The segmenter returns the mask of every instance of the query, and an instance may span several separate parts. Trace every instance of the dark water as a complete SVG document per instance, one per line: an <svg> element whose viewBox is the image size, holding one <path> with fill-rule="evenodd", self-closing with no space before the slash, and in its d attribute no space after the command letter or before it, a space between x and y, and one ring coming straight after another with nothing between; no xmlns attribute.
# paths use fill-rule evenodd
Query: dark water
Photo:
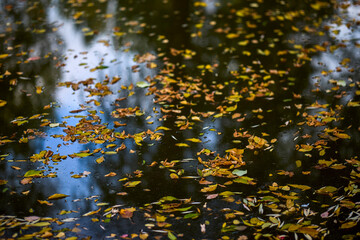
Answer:
<svg viewBox="0 0 360 240"><path fill-rule="evenodd" d="M348 1L349 6L340 6L335 1L320 4L317 0L289 3L282 1L206 1L206 6L191 0L175 1L118 1L114 0L94 1L0 1L0 54L10 54L0 59L0 98L8 103L0 109L0 138L14 142L0 144L0 179L8 181L1 186L0 214L22 218L30 216L57 218L65 224L54 223L50 224L53 236L64 230L68 237L103 239L107 236L118 238L148 232L149 239L168 238L168 230L181 239L237 239L241 234L253 238L257 228L244 225L241 220L270 217L261 214L258 203L250 210L246 199L261 199L260 190L268 190L269 186L293 184L309 185L311 190L302 192L296 202L299 213L308 207L318 214L304 218L316 225L325 220L318 216L334 203L332 196L315 194L315 190L325 186L334 186L342 191L352 180L357 187L359 178L350 171L359 172L356 165L347 165L345 160L357 159L359 152L359 106L350 107L348 102L359 102L359 37L359 2ZM239 184L226 184L230 179L209 175L206 180L219 184L215 193L230 191L235 192L234 201L225 201L220 197L209 200L199 180L198 170L206 169L197 159L214 159L215 155L225 156L225 151L232 148L245 149L243 159L247 164L239 169L247 171L247 176L255 179L257 185ZM159 130L163 135L160 141L151 140L149 135L138 145L130 138L94 144L77 141L64 141L55 135L65 135L66 126L75 126L83 119L91 120L95 118L103 128L133 135L162 126L172 130ZM192 95L187 100L194 105L185 105L177 98L172 102L160 101L153 95L146 94L148 88L137 87L137 83L147 78L158 80L161 75L180 81L197 83L188 79L201 79L201 87L174 85L173 90ZM186 219L181 211L170 214L161 213L161 207L153 203L166 196L192 200L181 207L191 207L190 213L201 213L194 219ZM234 138L234 130L276 141L259 150L247 150L248 138ZM107 217L104 210L115 205L137 208L132 218ZM3 238L17 237L40 231L41 227L25 229L5 227L4 220L0 229ZM108 86L113 93L105 96L92 96L86 88L96 89L95 84L111 80L116 76L122 79ZM30 156L47 149L67 159L46 163L30 160ZM316 144L327 129L338 129L352 138ZM142 115L116 119L111 114L118 108L137 107L141 110ZM44 170L44 176L52 173L55 177L33 178L30 184L21 184L24 174L30 170ZM141 56L147 53L155 54L157 67L151 68L134 60L135 55ZM261 231L268 238L285 235L295 239L294 233L273 227ZM338 228L346 220L347 208L340 208L346 213L325 224L323 228ZM312 127L306 113L321 122L325 111L335 118L320 126ZM68 155L89 149L91 153L100 147L105 152L82 158L73 158ZM38 202L56 193L67 194L68 198L51 201L52 207ZM323 168L317 163L321 159L345 165L345 169ZM153 226L156 214L166 215L169 226ZM74 91L70 83L93 79L94 83ZM185 116L193 129L179 130L178 116ZM133 188L125 188L123 178L142 181L140 185ZM330 233L331 239L347 234L355 234L352 228ZM282 222L296 223L302 216L284 214ZM295 145L308 144L314 146L313 152L300 152ZM161 161L179 160L173 168L161 167ZM231 107L237 105L236 109L214 118L221 112L219 106ZM196 154L204 148L216 152L214 156ZM115 154L106 154L124 143L127 148ZM359 209L355 194L344 197L355 202L354 212ZM225 214L236 211L246 212L240 217L229 217ZM211 117L192 118L199 113L215 112ZM230 98L235 91L244 96L236 100ZM239 227L227 233L225 224ZM215 101L205 100L204 95L212 93ZM128 125L114 128L114 120ZM181 112L166 113L160 109L175 109ZM175 49L184 51L186 56L173 54ZM234 113L241 113L240 121L231 118ZM170 179L170 173L177 173L181 179ZM36 136L25 143L18 143L28 136ZM189 138L201 139L201 143L188 142ZM29 121L18 126L16 118ZM105 161L99 164L95 160L104 155ZM186 143L191 147L178 147L176 143ZM103 177L111 171L117 174L112 177ZM102 208L91 216L82 215ZM200 224L206 224L206 231L201 231ZM69 113L78 109L85 110L78 113ZM313 103L324 104L320 107L314 107ZM61 210L73 212L62 215ZM211 65L210 70L204 70L206 65ZM52 124L40 127L48 121ZM158 90L164 85L157 83ZM123 102L116 99L127 97ZM105 148L114 143L116 147ZM74 178L75 173L83 177Z"/></svg>

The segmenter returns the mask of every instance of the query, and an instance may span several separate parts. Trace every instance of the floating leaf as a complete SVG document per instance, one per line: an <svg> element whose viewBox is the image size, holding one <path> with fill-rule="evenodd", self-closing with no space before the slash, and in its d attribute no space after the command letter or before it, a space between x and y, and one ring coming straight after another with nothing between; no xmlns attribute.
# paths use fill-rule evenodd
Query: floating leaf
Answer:
<svg viewBox="0 0 360 240"><path fill-rule="evenodd" d="M162 126L157 127L154 131L155 132L161 130L163 130L168 131L172 129Z"/></svg>
<svg viewBox="0 0 360 240"><path fill-rule="evenodd" d="M54 194L48 197L48 200L55 200L65 198L69 196L70 195L55 193L57 194Z"/></svg>
<svg viewBox="0 0 360 240"><path fill-rule="evenodd" d="M216 184L212 185L211 185L207 187L204 187L202 190L201 188L201 192L208 192L215 191L218 185Z"/></svg>
<svg viewBox="0 0 360 240"><path fill-rule="evenodd" d="M242 176L246 174L247 174L247 170L240 170L236 169L231 173L238 176Z"/></svg>
<svg viewBox="0 0 360 240"><path fill-rule="evenodd" d="M0 185L4 185L7 184L8 181L6 180L0 179Z"/></svg>
<svg viewBox="0 0 360 240"><path fill-rule="evenodd" d="M50 122L49 127L54 128L59 126L61 124L57 123L51 123Z"/></svg>
<svg viewBox="0 0 360 240"><path fill-rule="evenodd" d="M170 176L171 179L178 179L179 177L177 174L173 173L171 173Z"/></svg>
<svg viewBox="0 0 360 240"><path fill-rule="evenodd" d="M140 81L136 83L136 86L142 88L146 88L150 86L150 83L145 81Z"/></svg>
<svg viewBox="0 0 360 240"><path fill-rule="evenodd" d="M327 186L323 187L317 190L316 192L320 194L330 194L338 190L336 189L338 188L331 186Z"/></svg>
<svg viewBox="0 0 360 240"><path fill-rule="evenodd" d="M348 102L347 106L352 107L359 107L360 106L360 102Z"/></svg>
<svg viewBox="0 0 360 240"><path fill-rule="evenodd" d="M96 162L96 163L100 164L100 163L104 162L105 158L102 156L100 157L95 160Z"/></svg>
<svg viewBox="0 0 360 240"><path fill-rule="evenodd" d="M190 138L185 140L198 143L202 142L200 139L194 138Z"/></svg>
<svg viewBox="0 0 360 240"><path fill-rule="evenodd" d="M196 212L194 213L189 213L184 216L184 219L195 219L199 217L200 215L200 214Z"/></svg>
<svg viewBox="0 0 360 240"><path fill-rule="evenodd" d="M38 222L30 224L30 226L35 227L43 227L48 226L52 223L46 222Z"/></svg>
<svg viewBox="0 0 360 240"><path fill-rule="evenodd" d="M121 209L119 213L120 214L122 218L131 218L133 216L133 212L137 211L136 210L136 209L132 207L130 208Z"/></svg>
<svg viewBox="0 0 360 240"><path fill-rule="evenodd" d="M235 106L227 107L226 110L227 112L231 112L236 110L237 109L237 105L233 105Z"/></svg>
<svg viewBox="0 0 360 240"><path fill-rule="evenodd" d="M49 206L52 206L54 204L52 203L51 203L45 200L36 200L41 204L45 204Z"/></svg>
<svg viewBox="0 0 360 240"><path fill-rule="evenodd" d="M24 177L28 178L29 177L42 177L43 175L44 170L31 170L27 171L24 175Z"/></svg>
<svg viewBox="0 0 360 240"><path fill-rule="evenodd" d="M128 181L130 182L126 182L124 185L124 187L134 187L141 183L141 181Z"/></svg>
<svg viewBox="0 0 360 240"><path fill-rule="evenodd" d="M355 227L357 224L357 222L351 221L349 222L343 223L340 228L341 229L345 229Z"/></svg>
<svg viewBox="0 0 360 240"><path fill-rule="evenodd" d="M9 56L9 54L0 54L0 59L3 59Z"/></svg>
<svg viewBox="0 0 360 240"><path fill-rule="evenodd" d="M97 213L102 209L100 208L97 210L88 212L82 215L83 216L88 216L93 215Z"/></svg>
<svg viewBox="0 0 360 240"><path fill-rule="evenodd" d="M310 187L305 185L291 184L287 184L290 186L294 188L296 188L300 189L304 191L312 188Z"/></svg>
<svg viewBox="0 0 360 240"><path fill-rule="evenodd" d="M174 145L177 145L175 146L182 147L190 147L188 144L184 143L178 143Z"/></svg>
<svg viewBox="0 0 360 240"><path fill-rule="evenodd" d="M78 153L74 153L75 156L79 157L83 158L81 157L86 157L92 155L92 153L89 153L82 152Z"/></svg>
<svg viewBox="0 0 360 240"><path fill-rule="evenodd" d="M177 238L174 234L169 231L168 230L168 235L167 235L170 240L177 240Z"/></svg>
<svg viewBox="0 0 360 240"><path fill-rule="evenodd" d="M6 105L7 103L7 101L3 100L0 99L0 107L2 107Z"/></svg>

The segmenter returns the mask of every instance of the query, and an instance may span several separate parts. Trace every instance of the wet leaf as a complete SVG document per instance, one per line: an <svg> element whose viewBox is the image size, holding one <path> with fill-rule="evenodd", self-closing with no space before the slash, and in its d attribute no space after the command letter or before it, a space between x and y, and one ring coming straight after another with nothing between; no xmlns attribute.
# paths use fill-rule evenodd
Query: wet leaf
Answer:
<svg viewBox="0 0 360 240"><path fill-rule="evenodd" d="M145 81L140 81L136 83L136 86L142 88L146 88L150 86L150 83L149 83Z"/></svg>
<svg viewBox="0 0 360 240"><path fill-rule="evenodd" d="M90 216L98 213L101 209L100 207L98 210L88 212L82 215L83 216Z"/></svg>
<svg viewBox="0 0 360 240"><path fill-rule="evenodd" d="M0 179L0 185L4 185L7 184L8 181L6 180Z"/></svg>
<svg viewBox="0 0 360 240"><path fill-rule="evenodd" d="M238 176L242 176L247 174L247 170L240 170L236 169L231 173Z"/></svg>
<svg viewBox="0 0 360 240"><path fill-rule="evenodd" d="M201 191L202 192L210 192L215 191L218 185L216 184L212 185L210 185L207 187L202 188Z"/></svg>
<svg viewBox="0 0 360 240"><path fill-rule="evenodd" d="M55 200L65 198L69 196L70 195L55 193L57 194L54 194L48 197L48 200Z"/></svg>
<svg viewBox="0 0 360 240"><path fill-rule="evenodd" d="M3 100L0 99L0 107L2 107L6 105L7 103L7 101Z"/></svg>
<svg viewBox="0 0 360 240"><path fill-rule="evenodd" d="M329 194L334 192L337 191L337 188L332 186L327 186L323 187L317 190L316 192L320 194Z"/></svg>
<svg viewBox="0 0 360 240"><path fill-rule="evenodd" d="M75 153L73 154L77 157L83 158L81 157L86 157L92 155L92 153L81 152L79 153Z"/></svg>
<svg viewBox="0 0 360 240"><path fill-rule="evenodd" d="M133 214L136 210L136 209L132 207L133 208L129 208L121 209L119 213L122 218L130 218L134 215Z"/></svg>
<svg viewBox="0 0 360 240"><path fill-rule="evenodd" d="M24 175L25 178L34 177L42 177L43 175L44 170L31 170L27 171Z"/></svg>
<svg viewBox="0 0 360 240"><path fill-rule="evenodd" d="M100 164L100 163L104 162L105 158L102 156L100 157L95 160L96 162L96 163Z"/></svg>
<svg viewBox="0 0 360 240"><path fill-rule="evenodd" d="M170 240L176 240L177 238L174 234L169 231L168 230L168 234L167 235Z"/></svg>
<svg viewBox="0 0 360 240"><path fill-rule="evenodd" d="M350 222L343 223L340 228L341 229L346 229L351 228L357 226L357 222L352 221L348 221Z"/></svg>
<svg viewBox="0 0 360 240"><path fill-rule="evenodd" d="M200 215L200 214L196 212L194 213L189 213L184 216L184 219L195 219L199 217Z"/></svg>
<svg viewBox="0 0 360 240"><path fill-rule="evenodd" d="M303 191L311 189L311 187L305 185L293 184L287 184L290 186L294 188L297 188L302 190Z"/></svg>
<svg viewBox="0 0 360 240"><path fill-rule="evenodd" d="M128 181L130 182L126 182L124 185L124 187L134 187L141 183L141 181Z"/></svg>
<svg viewBox="0 0 360 240"><path fill-rule="evenodd" d="M182 147L190 147L188 144L184 143L178 143L174 145L177 145L175 146Z"/></svg>

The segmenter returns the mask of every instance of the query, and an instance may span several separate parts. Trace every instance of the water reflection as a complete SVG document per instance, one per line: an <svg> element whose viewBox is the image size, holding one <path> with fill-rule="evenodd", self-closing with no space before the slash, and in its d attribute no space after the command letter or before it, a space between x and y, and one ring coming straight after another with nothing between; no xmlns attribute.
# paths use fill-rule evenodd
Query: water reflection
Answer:
<svg viewBox="0 0 360 240"><path fill-rule="evenodd" d="M142 146L138 146L132 139L114 141L118 146L125 142L126 149L114 155L105 155L105 162L98 164L95 157L71 158L45 166L39 163L19 162L2 162L0 171L11 187L1 200L3 213L18 215L57 216L62 209L78 211L67 216L78 217L85 213L99 209L98 202L140 207L168 195L205 202L205 196L200 192L201 186L193 180L170 181L168 169L148 167L154 162L190 159L179 164L176 170L185 169L186 174L196 176L199 166L196 153L205 147L219 154L230 148L246 148L247 140L233 141L234 129L247 129L256 136L269 135L277 139L275 151L257 153L247 152L244 157L249 175L258 179L260 188L272 182L285 183L288 179L274 177L270 174L279 170L293 171L299 174L313 166L316 157L305 158L295 150L295 145L307 142L299 136L310 134L316 141L319 130L307 126L299 127L299 110L294 104L329 103L332 108L357 97L354 91L336 101L332 100L337 91L328 95L313 94L322 72L335 69L343 58L348 57L353 62L357 61L358 52L339 47L334 54L314 53L312 64L307 61L297 63L298 56L294 54L282 58L269 56L265 50L275 53L289 49L290 42L318 42L319 38L306 33L294 33L291 27L309 23L311 19L295 18L294 22L276 21L257 21L255 15L277 16L284 4L277 1L270 1L255 7L248 1L218 4L210 0L204 10L195 8L192 1L132 1L126 2L110 0L95 3L56 1L49 5L34 1L20 4L16 1L0 3L3 10L12 6L0 16L2 27L22 21L21 29L33 28L40 22L38 32L12 31L0 37L8 40L0 43L3 53L10 47L32 52L23 57L11 56L9 60L1 65L1 72L10 71L11 75L7 76L0 82L2 98L8 101L8 107L1 109L3 116L0 120L1 135L11 136L15 130L17 138L29 127L36 128L40 122L31 122L27 125L15 127L9 123L19 115L28 117L44 112L43 107L51 102L53 106L45 117L52 122L72 126L76 125L81 118L90 119L90 111L94 111L102 119L99 123L114 131L135 134L162 126L173 130L165 131L161 141L155 142L145 139ZM146 90L140 88L128 89L148 77L153 78L158 74L158 69L151 69L134 61L134 55L165 53L165 60L175 65L174 78L180 81L189 77L199 78L206 86L225 85L221 96L216 94L214 104L193 99L197 106L186 106L178 113L162 114L159 104L155 104L153 95L145 96ZM176 117L183 115L187 117L196 112L216 111L218 107L231 92L251 88L247 80L251 79L255 84L262 84L267 72L277 70L287 73L272 76L275 83L269 87L270 95L250 101L240 99L236 111L246 118L239 122L226 118L206 119L196 122L191 130L175 131ZM98 148L105 149L107 144L85 144L70 141L65 143L59 138L49 137L64 134L64 127L42 128L48 138L37 138L26 144L11 144L2 146L1 154L11 153L6 159L27 159L32 155L46 149L65 155ZM122 79L109 87L113 94L102 97L90 96L80 84L80 90L75 91L70 87L55 87L60 83L78 82L93 78L95 83L101 83L116 76ZM116 108L137 106L144 112L144 116L121 119L127 126L114 129L111 113ZM329 156L340 158L350 157L358 154L359 133L355 132L351 143L339 145L328 143L332 147ZM24 186L19 183L19 173L12 169L14 165L21 167L21 173L34 169L44 169L46 174L55 173L58 177L35 179L33 184ZM107 227L123 233L140 230L145 220L139 216L135 216L136 226L127 221L112 222ZM141 189L127 189L117 180L133 175L135 171L142 171ZM330 9L327 13L315 11L305 3L291 4L285 7L287 11L303 11L303 16L331 15ZM358 32L350 33L344 26L340 28L340 37L327 32L320 40L332 42L357 37ZM359 113L353 109L347 109L340 113L348 119L336 125L340 129L346 129L351 123L355 129ZM256 36L245 47L225 34L238 34L252 33ZM68 194L69 198L55 202L53 206L40 205L37 200L43 200L55 193ZM86 235L103 236L102 229L87 219L80 219L80 223L91 229ZM246 5L254 14L239 20L228 14L233 9L243 9ZM195 54L188 60L170 54L171 49L191 49ZM179 148L174 144L200 136L202 143L188 148ZM329 180L317 171L308 181L320 186ZM357 78L355 73L333 72L330 76L335 79ZM230 186L231 190L253 194L258 190L251 187ZM202 71L198 65L218 65L212 73ZM216 200L213 207L216 215L224 205ZM323 90L332 86L326 80L321 80L319 87ZM349 18L356 18L356 9L349 8ZM303 160L303 168L298 168L293 162L297 159ZM44 86L43 94L36 94L36 86ZM87 109L77 114L70 114L75 109ZM103 177L110 172L117 173L116 177ZM115 101L132 93L132 96L120 102ZM213 232L222 227L219 220ZM293 177L294 181L300 181L302 175ZM75 174L86 176L81 178L73 178ZM195 237L201 232L193 229ZM129 195L116 194L127 191ZM15 77L17 84L10 84ZM237 71L243 78L231 72ZM203 91L195 89L201 96ZM183 231L188 226L180 226ZM20 193L29 190L29 194ZM303 96L295 98L298 93ZM220 35L221 30L227 33ZM24 63L18 64L19 59Z"/></svg>

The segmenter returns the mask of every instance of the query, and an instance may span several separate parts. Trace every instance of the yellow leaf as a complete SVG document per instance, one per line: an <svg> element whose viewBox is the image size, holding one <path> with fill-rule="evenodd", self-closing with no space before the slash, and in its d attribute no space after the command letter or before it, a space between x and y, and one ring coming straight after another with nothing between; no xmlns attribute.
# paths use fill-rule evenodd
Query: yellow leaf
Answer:
<svg viewBox="0 0 360 240"><path fill-rule="evenodd" d="M171 173L170 176L171 179L178 179L179 177L177 174L173 173Z"/></svg>
<svg viewBox="0 0 360 240"><path fill-rule="evenodd" d="M5 58L9 56L9 54L0 54L0 59L1 59Z"/></svg>
<svg viewBox="0 0 360 240"><path fill-rule="evenodd" d="M207 187L202 188L201 191L202 192L211 192L216 190L217 186L217 184L213 184L215 185L210 185Z"/></svg>
<svg viewBox="0 0 360 240"><path fill-rule="evenodd" d="M124 187L134 187L141 183L141 181L130 181L126 183L125 182Z"/></svg>
<svg viewBox="0 0 360 240"><path fill-rule="evenodd" d="M332 193L338 190L336 189L338 188L331 186L326 186L324 187L323 187L317 190L316 192L320 194L327 194Z"/></svg>
<svg viewBox="0 0 360 240"><path fill-rule="evenodd" d="M226 35L227 38L232 39L239 37L239 35L234 33L230 33Z"/></svg>
<svg viewBox="0 0 360 240"><path fill-rule="evenodd" d="M349 222L343 223L340 228L341 229L351 228L357 225L357 222L351 221Z"/></svg>
<svg viewBox="0 0 360 240"><path fill-rule="evenodd" d="M237 105L232 106L228 107L226 109L227 112L231 112L236 110L237 109Z"/></svg>
<svg viewBox="0 0 360 240"><path fill-rule="evenodd" d="M360 106L360 102L348 102L347 106L352 107L359 107Z"/></svg>
<svg viewBox="0 0 360 240"><path fill-rule="evenodd" d="M99 164L103 162L105 161L103 160L105 160L103 156L102 156L97 159L96 160L97 163Z"/></svg>
<svg viewBox="0 0 360 240"><path fill-rule="evenodd" d="M0 107L2 107L6 105L7 103L7 101L3 100L0 99Z"/></svg>
<svg viewBox="0 0 360 240"><path fill-rule="evenodd" d="M342 139L350 139L350 136L348 134L342 133L334 133L335 136Z"/></svg>
<svg viewBox="0 0 360 240"><path fill-rule="evenodd" d="M101 208L97 209L99 210L91 211L82 215L83 216L88 216L93 215L97 213L101 210Z"/></svg>
<svg viewBox="0 0 360 240"><path fill-rule="evenodd" d="M199 143L202 142L200 139L192 138L186 139L188 141L195 142Z"/></svg>
<svg viewBox="0 0 360 240"><path fill-rule="evenodd" d="M51 203L45 200L36 200L41 204L45 204L49 206L53 205L53 203Z"/></svg>
<svg viewBox="0 0 360 240"><path fill-rule="evenodd" d="M161 130L164 130L167 131L172 129L162 126L160 126L156 128L154 132Z"/></svg>
<svg viewBox="0 0 360 240"><path fill-rule="evenodd" d="M55 193L57 194L54 194L48 197L48 200L55 200L65 198L69 196L70 195L61 194Z"/></svg>
<svg viewBox="0 0 360 240"><path fill-rule="evenodd" d="M301 152L308 152L312 150L313 148L313 146L309 145L302 144L300 149L298 150Z"/></svg>
<svg viewBox="0 0 360 240"><path fill-rule="evenodd" d="M178 143L174 145L177 145L175 146L184 147L189 147L189 145L185 143Z"/></svg>

